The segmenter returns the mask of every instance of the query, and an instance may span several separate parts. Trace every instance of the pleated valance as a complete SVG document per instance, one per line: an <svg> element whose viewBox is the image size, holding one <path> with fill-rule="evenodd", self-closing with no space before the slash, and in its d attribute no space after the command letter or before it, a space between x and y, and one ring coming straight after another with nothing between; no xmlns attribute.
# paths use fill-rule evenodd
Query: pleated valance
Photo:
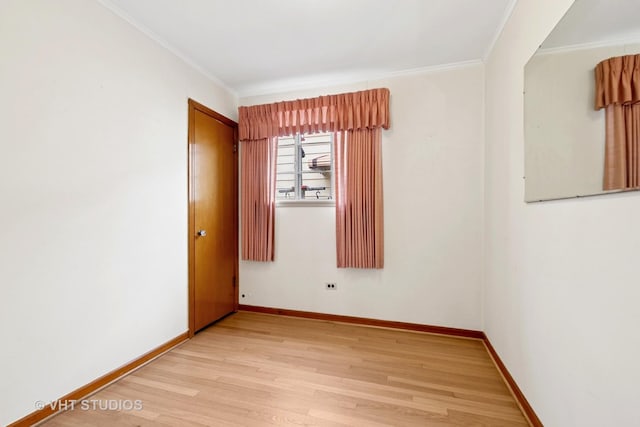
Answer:
<svg viewBox="0 0 640 427"><path fill-rule="evenodd" d="M256 140L300 133L332 132L365 129L381 128L389 129L389 90L385 88L380 88L363 91L303 99L251 106L247 107L243 106L239 107L239 137L240 141L249 140Z"/></svg>
<svg viewBox="0 0 640 427"><path fill-rule="evenodd" d="M640 102L640 55L636 54L609 58L600 62L595 69L596 89L595 96L595 109L597 110L613 104L622 105L634 104Z"/></svg>

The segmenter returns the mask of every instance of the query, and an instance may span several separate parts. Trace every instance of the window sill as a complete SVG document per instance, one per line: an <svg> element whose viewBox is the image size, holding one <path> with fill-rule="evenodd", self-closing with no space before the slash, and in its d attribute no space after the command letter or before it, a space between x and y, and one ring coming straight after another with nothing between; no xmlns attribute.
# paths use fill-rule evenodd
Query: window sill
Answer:
<svg viewBox="0 0 640 427"><path fill-rule="evenodd" d="M283 207L335 207L335 200L316 200L310 199L308 200L280 200L276 201L276 208Z"/></svg>

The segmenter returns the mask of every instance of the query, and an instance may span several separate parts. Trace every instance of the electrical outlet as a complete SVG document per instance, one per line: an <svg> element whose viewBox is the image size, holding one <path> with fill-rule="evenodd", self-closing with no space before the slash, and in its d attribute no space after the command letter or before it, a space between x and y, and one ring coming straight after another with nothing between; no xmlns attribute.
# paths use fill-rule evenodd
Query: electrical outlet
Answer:
<svg viewBox="0 0 640 427"><path fill-rule="evenodd" d="M337 290L337 284L334 282L328 282L324 284L326 285L325 286L326 290Z"/></svg>

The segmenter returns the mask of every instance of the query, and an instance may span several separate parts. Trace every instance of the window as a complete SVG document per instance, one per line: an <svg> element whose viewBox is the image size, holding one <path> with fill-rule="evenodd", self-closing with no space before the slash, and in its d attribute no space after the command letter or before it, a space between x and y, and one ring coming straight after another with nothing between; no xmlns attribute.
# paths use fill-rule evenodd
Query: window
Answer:
<svg viewBox="0 0 640 427"><path fill-rule="evenodd" d="M278 139L277 173L276 182L276 200L303 200L308 201L333 200L333 180L332 176L333 166L333 134L329 133L321 134L298 134L288 137L282 137Z"/></svg>

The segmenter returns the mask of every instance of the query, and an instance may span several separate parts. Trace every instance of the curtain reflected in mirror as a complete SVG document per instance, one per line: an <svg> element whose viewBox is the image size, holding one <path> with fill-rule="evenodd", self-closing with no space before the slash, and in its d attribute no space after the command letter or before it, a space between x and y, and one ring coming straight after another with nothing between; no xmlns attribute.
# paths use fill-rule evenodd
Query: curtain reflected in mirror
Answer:
<svg viewBox="0 0 640 427"><path fill-rule="evenodd" d="M638 189L638 142L640 135L640 104L640 60L629 65L629 60L608 60L615 57L635 58L640 52L640 2L636 0L577 0L547 38L525 67L525 201L529 202L586 196ZM617 80L620 86L617 90L628 90L630 97L619 99L605 105L598 104L595 98L603 96L605 86ZM596 85L596 65L606 62L608 79L604 87Z"/></svg>

